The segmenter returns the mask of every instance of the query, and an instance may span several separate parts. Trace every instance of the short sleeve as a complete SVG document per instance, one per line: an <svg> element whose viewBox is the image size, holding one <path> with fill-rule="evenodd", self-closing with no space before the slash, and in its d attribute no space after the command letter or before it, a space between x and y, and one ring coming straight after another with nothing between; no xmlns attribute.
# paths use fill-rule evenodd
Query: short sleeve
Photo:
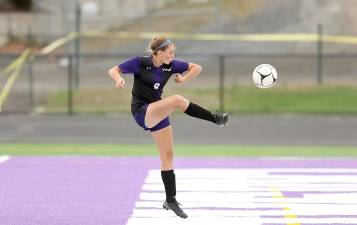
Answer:
<svg viewBox="0 0 357 225"><path fill-rule="evenodd" d="M189 63L181 61L175 60L173 60L172 63L172 72L173 74L178 73L182 74L183 73L188 70L189 66Z"/></svg>
<svg viewBox="0 0 357 225"><path fill-rule="evenodd" d="M123 74L134 73L132 74L139 73L140 69L140 61L139 57L134 57L118 65L118 66L120 70Z"/></svg>

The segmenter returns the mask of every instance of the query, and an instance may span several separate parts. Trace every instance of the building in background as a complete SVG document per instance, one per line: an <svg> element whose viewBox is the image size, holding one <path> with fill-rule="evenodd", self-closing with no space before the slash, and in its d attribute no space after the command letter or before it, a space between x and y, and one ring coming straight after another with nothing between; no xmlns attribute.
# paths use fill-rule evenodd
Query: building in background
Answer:
<svg viewBox="0 0 357 225"><path fill-rule="evenodd" d="M78 2L82 10L82 17L81 24L82 30L90 29L99 30L118 30L129 23L134 25L124 27L127 31L140 32L138 31L205 33L228 33L232 34L247 33L316 33L318 24L322 25L324 34L357 35L357 19L355 15L357 5L355 0L326 0L322 1L316 0L233 0L74 0L1 0L0 5L0 47L9 37L25 40L29 33L33 34L36 41L40 43L47 43L62 35L75 30L75 7ZM264 50L266 46L246 45L242 47L236 43L215 43L224 52L261 52L262 48L265 52L272 52L293 51L304 52L312 49L310 44L298 44L292 49L287 47L281 48L273 46ZM333 46L329 52L356 52L351 48L344 46ZM25 6L15 9L8 2L26 2ZM199 52L207 52L210 48L193 46L192 51ZM167 24L159 23L158 20L163 21Z"/></svg>
<svg viewBox="0 0 357 225"><path fill-rule="evenodd" d="M8 37L15 37L18 39L24 39L30 31L39 42L47 42L59 36L74 30L75 26L75 7L77 3L80 4L82 11L82 29L93 28L101 30L114 29L130 20L146 16L152 10L162 7L165 3L172 2L172 0L107 0L103 1L97 0L82 0L78 1L68 0L38 0L14 1L8 0L0 3L0 44L5 42ZM23 8L21 6L15 6L10 2L27 2L27 7Z"/></svg>

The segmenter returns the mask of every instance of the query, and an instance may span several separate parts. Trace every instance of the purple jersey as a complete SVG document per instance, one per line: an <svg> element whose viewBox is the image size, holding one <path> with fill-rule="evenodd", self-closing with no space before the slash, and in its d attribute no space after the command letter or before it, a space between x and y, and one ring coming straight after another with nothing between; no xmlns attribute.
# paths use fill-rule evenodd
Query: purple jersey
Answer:
<svg viewBox="0 0 357 225"><path fill-rule="evenodd" d="M134 114L141 106L160 100L163 92L163 89L171 75L179 73L181 74L188 70L189 63L185 62L174 60L169 64L164 64L160 67L156 67L153 65L152 58L147 56L141 57L135 57L127 61L122 63L118 66L123 74L131 73L134 74L134 82L132 92L132 98L131 109Z"/></svg>

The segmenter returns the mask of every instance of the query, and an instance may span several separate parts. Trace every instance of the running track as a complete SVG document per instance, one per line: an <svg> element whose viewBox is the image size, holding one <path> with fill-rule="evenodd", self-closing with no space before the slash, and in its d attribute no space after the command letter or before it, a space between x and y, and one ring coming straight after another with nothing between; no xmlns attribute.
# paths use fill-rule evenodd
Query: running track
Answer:
<svg viewBox="0 0 357 225"><path fill-rule="evenodd" d="M178 113L170 118L173 127L176 144L228 144L269 145L302 145L306 146L315 145L357 146L357 116L343 116L333 115L329 116L307 115L233 115L226 127L222 128L213 125L212 123L192 118ZM131 116L61 116L39 116L1 115L0 120L0 142L51 143L144 143L153 144L151 136L136 125Z"/></svg>
<svg viewBox="0 0 357 225"><path fill-rule="evenodd" d="M357 159L274 159L264 158L260 159L224 158L176 158L176 173L179 193L178 198L187 210L190 217L185 221L160 208L163 195L158 169L159 163L158 158L146 157L135 158L131 157L12 157L8 159L0 156L0 225L82 225L99 224L103 225L180 224L220 224L270 225L345 224L357 224Z"/></svg>

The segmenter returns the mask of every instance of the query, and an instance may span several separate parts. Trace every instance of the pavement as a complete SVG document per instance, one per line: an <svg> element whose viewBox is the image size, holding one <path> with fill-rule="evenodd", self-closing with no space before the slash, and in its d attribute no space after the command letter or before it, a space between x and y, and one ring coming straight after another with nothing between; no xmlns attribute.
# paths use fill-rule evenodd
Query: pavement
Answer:
<svg viewBox="0 0 357 225"><path fill-rule="evenodd" d="M175 143L182 144L226 144L261 145L293 145L300 146L309 145L326 146L330 145L341 146L357 146L357 116L340 116L332 115L328 116L310 115L232 115L227 127L221 128L211 123L190 117L183 114L176 114L170 117L174 133ZM62 115L48 116L6 115L0 115L0 143L23 143L28 142L35 143L39 142L44 143L116 143L120 144L153 143L151 135L140 128L129 115L115 116L66 116Z"/></svg>

